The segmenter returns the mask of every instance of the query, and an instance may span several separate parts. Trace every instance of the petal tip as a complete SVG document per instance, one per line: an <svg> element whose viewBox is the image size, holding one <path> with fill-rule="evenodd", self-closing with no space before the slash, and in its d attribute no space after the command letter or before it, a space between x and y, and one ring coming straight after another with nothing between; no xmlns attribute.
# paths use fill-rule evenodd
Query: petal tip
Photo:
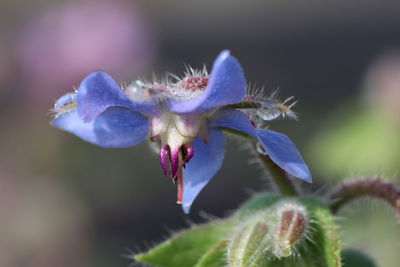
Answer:
<svg viewBox="0 0 400 267"><path fill-rule="evenodd" d="M309 183L312 183L312 176L306 164L304 163L300 164L290 164L287 166L285 166L283 167L287 167L283 169L291 175L297 178L305 181Z"/></svg>
<svg viewBox="0 0 400 267"><path fill-rule="evenodd" d="M218 56L217 58L223 60L230 56L230 50L224 49L226 50L221 51Z"/></svg>
<svg viewBox="0 0 400 267"><path fill-rule="evenodd" d="M97 87L99 85L95 83L100 83L98 82L104 83L105 87L106 82L111 80L112 81L114 82L113 78L106 72L101 70L97 70L97 71L92 72L85 77L80 84L78 91L80 94L85 93L87 93L86 90L91 87L92 87L96 84Z"/></svg>
<svg viewBox="0 0 400 267"><path fill-rule="evenodd" d="M311 184L312 182L313 184L313 180L311 176L312 175L305 177L299 179L301 179Z"/></svg>
<svg viewBox="0 0 400 267"><path fill-rule="evenodd" d="M94 71L89 74L85 77L84 82L87 79L98 77L112 77L108 73L102 70L98 70Z"/></svg>
<svg viewBox="0 0 400 267"><path fill-rule="evenodd" d="M189 214L190 213L191 205L193 203L181 203L182 210L183 210L185 214Z"/></svg>
<svg viewBox="0 0 400 267"><path fill-rule="evenodd" d="M305 181L309 183L312 183L312 177L310 172L307 167L307 169L305 170L299 170L293 173L292 175L295 177Z"/></svg>

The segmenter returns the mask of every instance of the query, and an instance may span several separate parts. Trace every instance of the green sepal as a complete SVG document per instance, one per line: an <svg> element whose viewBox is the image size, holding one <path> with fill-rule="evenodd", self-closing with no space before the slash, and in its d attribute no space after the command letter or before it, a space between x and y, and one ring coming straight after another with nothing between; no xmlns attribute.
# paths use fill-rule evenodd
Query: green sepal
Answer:
<svg viewBox="0 0 400 267"><path fill-rule="evenodd" d="M338 267L342 266L340 253L341 251L341 244L338 225L336 223L327 205L320 199L310 196L300 197L300 202L306 206L311 218L310 225L310 233L309 240L305 246L305 250L301 254L302 256L313 253L315 258L315 262L323 262L322 266L331 267ZM321 266L316 264L315 264L315 266Z"/></svg>

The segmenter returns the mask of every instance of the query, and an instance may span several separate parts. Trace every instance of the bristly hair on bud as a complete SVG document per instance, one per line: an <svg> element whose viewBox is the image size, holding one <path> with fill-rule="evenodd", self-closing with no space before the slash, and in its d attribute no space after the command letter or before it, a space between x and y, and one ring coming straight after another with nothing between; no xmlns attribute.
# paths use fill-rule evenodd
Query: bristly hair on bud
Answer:
<svg viewBox="0 0 400 267"><path fill-rule="evenodd" d="M171 96L177 99L183 100L187 100L193 98L197 96L205 89L208 84L209 79L209 75L205 65L200 71L189 66L186 66L186 70L182 78L172 73L168 73L169 77L173 80L171 84L168 88Z"/></svg>
<svg viewBox="0 0 400 267"><path fill-rule="evenodd" d="M159 79L153 74L152 80L141 79L133 81L131 84L122 86L123 90L130 99L134 101L140 101L147 98L158 99L161 101L164 99L171 98L179 100L189 100L199 95L205 88L208 85L209 75L205 65L201 70L195 69L189 66L186 66L186 70L183 77L180 77L172 73L167 73Z"/></svg>
<svg viewBox="0 0 400 267"><path fill-rule="evenodd" d="M204 66L200 69L196 69L192 67L189 65L185 65L186 71L185 69L184 75L185 77L194 76L207 76L209 75L207 69L206 65L202 65ZM179 80L181 80L180 78Z"/></svg>
<svg viewBox="0 0 400 267"><path fill-rule="evenodd" d="M128 97L130 99L133 101L140 101L151 98L151 99L156 100L162 101L164 99L170 97L168 88L170 88L172 83L170 75L165 75L159 78L153 73L152 78L148 80L146 79L138 79L133 81L128 85L123 84L121 87L122 89Z"/></svg>
<svg viewBox="0 0 400 267"><path fill-rule="evenodd" d="M76 108L77 104L76 98L74 96L75 92L76 94L76 90L74 87L74 91L66 94L62 97L65 99L60 99L53 108L49 110L49 114L54 118L56 118L61 115L69 112L74 110Z"/></svg>
<svg viewBox="0 0 400 267"><path fill-rule="evenodd" d="M294 201L282 201L277 208L277 214L279 223L276 225L279 225L275 232L273 251L273 254L278 258L286 257L291 256L297 254L297 248L300 243L305 240L309 223L309 216L307 211L305 207Z"/></svg>
<svg viewBox="0 0 400 267"><path fill-rule="evenodd" d="M276 90L266 97L264 95L264 88L259 89L255 89L249 88L248 91L249 93L246 95L245 100L246 101L258 104L255 110L255 115L262 120L267 121L274 120L280 117L283 118L295 119L296 121L298 118L298 114L291 109L296 105L297 101L293 101L293 96L285 99L283 101L278 98L278 94L279 90Z"/></svg>
<svg viewBox="0 0 400 267"><path fill-rule="evenodd" d="M252 215L247 219L234 228L227 246L227 260L230 267L259 266L265 265L270 259L268 251L270 250L272 241L271 236L271 214L269 208L267 211L263 211Z"/></svg>

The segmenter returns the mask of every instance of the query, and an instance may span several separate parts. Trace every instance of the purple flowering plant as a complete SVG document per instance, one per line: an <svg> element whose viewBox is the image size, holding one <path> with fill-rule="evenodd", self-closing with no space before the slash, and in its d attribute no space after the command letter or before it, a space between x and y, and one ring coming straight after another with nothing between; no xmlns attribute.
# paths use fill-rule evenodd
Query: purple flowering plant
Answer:
<svg viewBox="0 0 400 267"><path fill-rule="evenodd" d="M139 81L125 88L121 88L108 74L102 71L93 72L84 79L76 91L65 95L56 101L53 111L55 115L52 124L59 128L72 133L86 141L105 148L131 147L138 144L147 138L152 142L157 142L160 146L159 155L163 174L172 178L177 184L177 203L182 204L183 210L188 213L194 199L221 167L224 156L224 142L223 129L230 130L246 135L259 142L261 147L274 163L288 173L311 183L311 174L295 146L286 135L271 130L255 127L256 122L249 119L248 115L240 110L246 106L255 109L264 109L268 120L282 115L295 116L289 107L273 98L263 99L247 93L247 85L242 68L236 59L226 50L220 53L214 63L210 75L205 69L201 71L189 69L185 77L166 80L160 82L146 83Z"/></svg>
<svg viewBox="0 0 400 267"><path fill-rule="evenodd" d="M217 55L210 74L205 70L196 70L189 68L183 78L170 74L160 81L136 81L129 85L121 87L104 71L93 72L84 79L76 90L59 98L52 109L54 126L74 134L87 142L106 148L121 148L137 145L147 138L158 147L162 173L166 176L170 176L177 185L177 203L181 204L185 213L189 213L192 202L221 167L224 157L224 132L247 138L254 149L256 157L275 187L276 193L260 193L253 196L227 218L198 225L180 233L146 252L134 255L135 260L156 266L177 267L216 267L220 266L243 267L274 266L325 266L329 267L356 266L349 263L361 260L365 266L376 266L368 256L353 250L342 250L338 224L333 215L355 199L367 196L386 200L400 216L400 190L393 184L378 178L369 178L350 180L329 191L325 198L303 195L292 183L292 176L311 183L312 178L309 170L295 146L286 135L265 128L267 122L281 117L298 118L292 108L295 103L289 103L292 98L280 102L275 93L265 98L262 91L250 90L239 62L226 50Z"/></svg>

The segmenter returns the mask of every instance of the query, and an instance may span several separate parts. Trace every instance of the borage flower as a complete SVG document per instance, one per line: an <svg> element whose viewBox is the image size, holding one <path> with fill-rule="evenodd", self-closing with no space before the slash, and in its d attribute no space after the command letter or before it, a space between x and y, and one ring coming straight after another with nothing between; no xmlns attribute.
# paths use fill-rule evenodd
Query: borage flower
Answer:
<svg viewBox="0 0 400 267"><path fill-rule="evenodd" d="M177 202L182 204L183 209L187 214L194 199L221 167L224 156L224 137L221 130L227 129L242 133L258 142L274 163L291 175L311 182L311 175L299 152L287 136L273 131L254 127L247 114L239 110L245 106L253 108L258 112L269 111L275 119L276 114L287 115L294 114L288 107L272 98L262 99L258 97L246 95L246 81L241 67L235 58L230 55L229 51L222 51L215 61L210 75L205 71L195 71L190 69L184 78L171 81L147 83L138 81L122 90L106 72L98 71L86 77L75 92L67 94L56 101L53 111L55 115L52 124L57 127L72 133L86 141L105 148L127 147L137 145L147 137L160 145L160 160L164 175L169 175L178 184Z"/></svg>

